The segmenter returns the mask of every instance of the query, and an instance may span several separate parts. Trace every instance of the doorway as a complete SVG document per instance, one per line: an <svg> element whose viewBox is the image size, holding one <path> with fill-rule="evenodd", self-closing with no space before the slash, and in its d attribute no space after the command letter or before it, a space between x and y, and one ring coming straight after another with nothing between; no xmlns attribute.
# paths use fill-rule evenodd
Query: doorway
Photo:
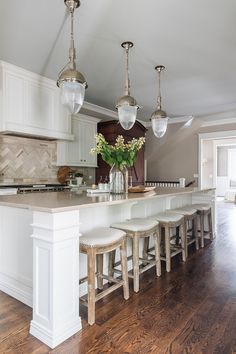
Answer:
<svg viewBox="0 0 236 354"><path fill-rule="evenodd" d="M216 196L234 201L236 192L236 131L228 131L220 132L199 134L199 186L202 188L216 188Z"/></svg>

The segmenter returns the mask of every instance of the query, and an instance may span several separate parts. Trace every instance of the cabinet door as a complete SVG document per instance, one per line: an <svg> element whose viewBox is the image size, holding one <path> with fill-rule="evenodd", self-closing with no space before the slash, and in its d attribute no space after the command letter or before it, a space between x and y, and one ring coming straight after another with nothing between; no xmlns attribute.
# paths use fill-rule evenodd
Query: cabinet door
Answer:
<svg viewBox="0 0 236 354"><path fill-rule="evenodd" d="M24 123L25 111L25 82L22 77L17 75L17 74L6 71L4 72L3 93L3 108L4 106L3 115L5 122L13 123L21 125Z"/></svg>
<svg viewBox="0 0 236 354"><path fill-rule="evenodd" d="M53 129L59 132L66 134L71 134L71 116L69 113L67 108L63 105L62 105L60 97L60 92L59 88L55 88L54 99L54 109L55 111L53 125Z"/></svg>
<svg viewBox="0 0 236 354"><path fill-rule="evenodd" d="M80 166L81 155L80 148L80 129L78 120L72 118L71 123L71 128L74 135L74 139L72 142L58 141L57 146L57 166Z"/></svg>
<svg viewBox="0 0 236 354"><path fill-rule="evenodd" d="M70 142L58 142L57 155L57 163L59 166L66 165L66 166L97 167L97 156L90 153L91 149L95 147L95 135L97 131L97 121L91 121L86 121L86 119L81 119L73 117L71 125L72 125L72 132L74 136L74 141Z"/></svg>
<svg viewBox="0 0 236 354"><path fill-rule="evenodd" d="M67 165L72 165L79 166L80 152L80 145L79 126L79 122L76 120L74 119L73 118L71 123L72 125L72 131L74 135L74 139L73 142L66 143L67 149L66 153L67 157L66 159Z"/></svg>
<svg viewBox="0 0 236 354"><path fill-rule="evenodd" d="M80 145L79 154L79 161L82 165L87 166L96 166L97 164L97 159L96 155L92 155L91 153L91 149L95 147L95 136L97 129L97 124L92 122L90 122L78 121L79 145Z"/></svg>
<svg viewBox="0 0 236 354"><path fill-rule="evenodd" d="M28 109L27 120L26 124L32 127L51 130L53 129L54 105L54 90L51 88L32 80L27 82L27 105Z"/></svg>

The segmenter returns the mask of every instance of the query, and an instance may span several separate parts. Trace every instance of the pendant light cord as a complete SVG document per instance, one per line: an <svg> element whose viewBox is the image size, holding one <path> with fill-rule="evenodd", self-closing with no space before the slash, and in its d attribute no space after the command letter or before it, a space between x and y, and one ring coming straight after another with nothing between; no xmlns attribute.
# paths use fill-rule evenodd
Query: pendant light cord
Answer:
<svg viewBox="0 0 236 354"><path fill-rule="evenodd" d="M69 58L70 62L69 63L70 68L73 70L75 70L75 65L76 53L74 43L74 10L73 8L70 12L71 18L71 26L70 41Z"/></svg>
<svg viewBox="0 0 236 354"><path fill-rule="evenodd" d="M157 109L160 110L161 110L161 72L162 71L158 70L158 90L157 105Z"/></svg>
<svg viewBox="0 0 236 354"><path fill-rule="evenodd" d="M125 87L125 95L130 95L130 85L129 68L129 47L127 47L125 48L126 56L126 70Z"/></svg>

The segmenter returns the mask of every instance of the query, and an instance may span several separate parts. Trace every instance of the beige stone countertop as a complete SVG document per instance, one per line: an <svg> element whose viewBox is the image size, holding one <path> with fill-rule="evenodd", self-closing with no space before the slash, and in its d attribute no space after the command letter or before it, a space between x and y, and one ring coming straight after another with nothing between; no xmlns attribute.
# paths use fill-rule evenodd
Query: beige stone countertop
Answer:
<svg viewBox="0 0 236 354"><path fill-rule="evenodd" d="M213 189L202 190L195 188L157 188L146 193L133 193L118 195L109 194L89 195L85 192L82 191L74 192L67 191L57 192L31 193L6 196L0 196L0 205L16 208L21 208L40 211L53 213L74 210L82 208L93 207L100 205L111 205L124 203L137 200L143 200L153 198L159 198L192 193L203 192L207 192Z"/></svg>

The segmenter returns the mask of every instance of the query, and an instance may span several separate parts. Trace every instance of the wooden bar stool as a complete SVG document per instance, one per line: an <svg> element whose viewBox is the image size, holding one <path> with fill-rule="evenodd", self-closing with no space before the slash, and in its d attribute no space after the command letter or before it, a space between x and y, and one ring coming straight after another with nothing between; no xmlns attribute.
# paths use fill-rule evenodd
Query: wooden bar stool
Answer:
<svg viewBox="0 0 236 354"><path fill-rule="evenodd" d="M197 213L199 217L200 225L200 230L201 248L205 247L204 246L205 241L204 243L205 238L210 238L211 242L213 239L212 219L212 216L211 205L207 204L192 204L192 207L197 210ZM205 230L204 223L205 217L207 218L208 226L208 230Z"/></svg>
<svg viewBox="0 0 236 354"><path fill-rule="evenodd" d="M80 237L80 252L86 254L87 254L87 277L80 280L80 284L86 281L88 282L88 293L87 300L80 298L80 301L88 306L88 322L91 326L95 321L95 303L118 288L123 286L124 298L128 300L129 296L128 274L127 267L126 244L126 235L123 231L105 227L103 228L99 228L87 233ZM121 259L121 268L122 280L113 278L103 274L103 255L119 248L120 249ZM95 277L97 276L98 289L103 289L103 278L114 284L96 295L95 290ZM96 270L96 257L97 259L97 273Z"/></svg>
<svg viewBox="0 0 236 354"><path fill-rule="evenodd" d="M199 248L199 241L198 236L197 221L198 217L197 210L192 207L194 206L185 206L177 209L173 209L170 211L184 216L185 220L185 226L184 231L186 239L186 259L188 256L188 246L192 244L193 243L195 243L195 247L197 251ZM192 227L190 229L189 227L190 223L192 223Z"/></svg>
<svg viewBox="0 0 236 354"><path fill-rule="evenodd" d="M166 263L166 271L169 272L171 271L171 258L180 253L182 253L182 259L185 263L186 259L186 239L184 231L185 220L183 215L175 213L171 211L166 211L153 216L159 223L161 229L164 230L165 248L165 255L161 256L161 260L164 260ZM175 242L175 244L170 243L174 237L176 240L176 234L173 236L171 236L171 231L176 229L180 236L181 244L179 242Z"/></svg>
<svg viewBox="0 0 236 354"><path fill-rule="evenodd" d="M129 277L133 279L133 284L134 292L139 292L139 278L140 274L146 271L152 267L156 265L156 271L157 277L161 275L160 247L160 242L159 223L155 219L133 218L135 219L128 220L124 222L114 224L110 227L125 231L128 238L132 239L132 255L128 259L132 259L133 266L133 270L132 274L128 274ZM142 238L149 238L150 236L154 236L155 252L155 256L148 257L142 258L139 255L139 240ZM114 263L114 258L110 263L110 271L119 272L115 267L119 265L120 262Z"/></svg>

